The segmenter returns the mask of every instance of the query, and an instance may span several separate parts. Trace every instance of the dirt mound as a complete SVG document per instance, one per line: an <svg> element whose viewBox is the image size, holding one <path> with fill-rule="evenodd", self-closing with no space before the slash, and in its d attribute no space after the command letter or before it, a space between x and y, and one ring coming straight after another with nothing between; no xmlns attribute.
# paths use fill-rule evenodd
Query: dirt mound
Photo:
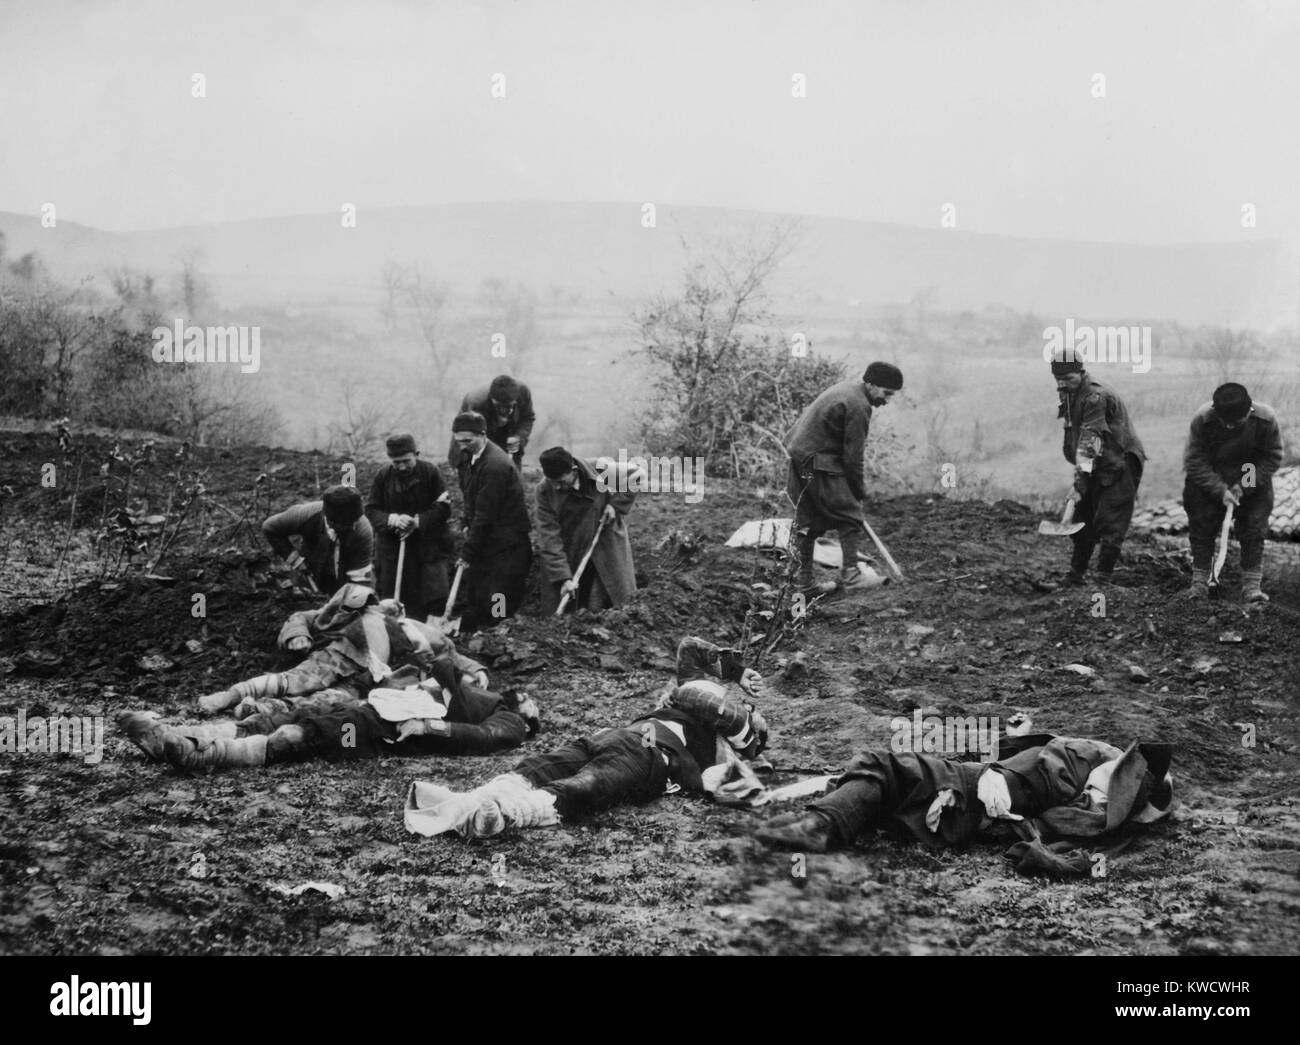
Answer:
<svg viewBox="0 0 1300 1045"><path fill-rule="evenodd" d="M233 552L221 556L172 562L168 576L155 578L125 575L116 580L91 582L52 602L31 605L10 615L0 639L0 656L13 658L14 673L75 677L81 684L127 689L136 700L147 703L180 690L191 691L210 682L261 674L276 657L275 638L288 613L314 605L308 593L296 586L266 555L248 556ZM57 658L58 670L50 669L50 658ZM29 670L31 664L45 665L40 671Z"/></svg>

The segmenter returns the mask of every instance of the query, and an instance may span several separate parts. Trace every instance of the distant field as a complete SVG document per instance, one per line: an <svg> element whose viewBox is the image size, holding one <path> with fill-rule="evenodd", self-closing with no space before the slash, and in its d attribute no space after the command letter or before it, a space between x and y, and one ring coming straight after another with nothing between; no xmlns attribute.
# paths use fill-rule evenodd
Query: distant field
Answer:
<svg viewBox="0 0 1300 1045"><path fill-rule="evenodd" d="M353 406L370 407L380 427L414 430L426 454L445 454L448 425L463 393L500 372L512 372L531 385L538 415L530 456L557 442L584 454L654 451L640 444L638 418L653 394L628 317L633 304L610 299L538 308L536 340L521 356L491 357L490 329L469 307L448 319L447 339L456 356L444 388L435 387L427 349L412 338L386 338L375 303L297 304L291 316L249 308L246 320L263 324L262 372L247 377L258 393L276 401L286 421L282 442L291 448L326 448L331 423L341 420L344 390L351 385ZM775 322L808 335L814 351L845 362L853 375L874 357L894 360L905 371L905 394L876 416L878 438L894 433L900 445L902 476L912 489L938 488L942 462L956 462L959 480L981 496L1054 500L1067 490L1071 471L1061 455L1056 392L1040 354L1043 319L996 310L928 315L923 329L894 311L820 304L807 317L787 313ZM1181 488L1183 447L1190 415L1210 394L1220 377L1168 343L1153 349L1150 371L1138 374L1126 363L1095 365L1092 372L1123 395L1150 456L1139 503L1176 496ZM1300 417L1300 383L1282 376L1296 363L1274 353L1233 374L1286 419Z"/></svg>

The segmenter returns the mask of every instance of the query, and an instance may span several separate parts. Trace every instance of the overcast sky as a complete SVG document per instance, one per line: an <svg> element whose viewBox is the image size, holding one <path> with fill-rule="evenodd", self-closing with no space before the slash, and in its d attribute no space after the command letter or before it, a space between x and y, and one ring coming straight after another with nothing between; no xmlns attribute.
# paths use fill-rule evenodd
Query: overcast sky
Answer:
<svg viewBox="0 0 1300 1045"><path fill-rule="evenodd" d="M490 200L628 201L747 208L936 226L944 203L955 204L959 229L1035 237L1140 242L1221 241L1298 235L1300 223L1300 3L1088 2L892 2L589 0L499 3L178 0L0 1L0 210L34 213L54 201L60 218L115 230L150 228L375 206ZM1257 205L1258 228L1241 228L1242 203ZM806 75L806 98L792 98L792 75ZM191 96L194 73L206 76L206 98ZM491 97L493 74L504 74L506 98ZM1092 97L1095 73L1105 75L1105 99Z"/></svg>

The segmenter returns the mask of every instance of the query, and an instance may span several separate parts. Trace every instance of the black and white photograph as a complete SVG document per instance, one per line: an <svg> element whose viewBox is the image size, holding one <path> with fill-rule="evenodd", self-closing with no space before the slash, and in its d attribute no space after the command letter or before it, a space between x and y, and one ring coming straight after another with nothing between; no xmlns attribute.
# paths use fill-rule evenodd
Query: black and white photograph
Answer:
<svg viewBox="0 0 1300 1045"><path fill-rule="evenodd" d="M1095 1017L1220 1020L1265 1012L1252 957L1300 953L1300 3L1190 0L482 0L0 0L0 954L45 960L36 1010L148 1024L164 990L134 961L196 956L637 956L873 956L924 1005L929 983L1018 958L1093 956ZM1043 1006L1076 967L1020 964ZM903 972L902 956L971 956L975 963ZM239 998L250 977L219 963Z"/></svg>

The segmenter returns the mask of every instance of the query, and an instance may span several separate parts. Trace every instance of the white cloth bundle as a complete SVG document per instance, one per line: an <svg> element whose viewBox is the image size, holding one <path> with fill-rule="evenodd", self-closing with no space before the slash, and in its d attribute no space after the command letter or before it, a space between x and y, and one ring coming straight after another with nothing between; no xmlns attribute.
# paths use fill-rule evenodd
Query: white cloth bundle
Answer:
<svg viewBox="0 0 1300 1045"><path fill-rule="evenodd" d="M373 689L368 697L368 702L378 713L382 719L392 722L401 722L413 719L444 719L447 714L447 708L425 689L414 687L402 690L382 688Z"/></svg>

